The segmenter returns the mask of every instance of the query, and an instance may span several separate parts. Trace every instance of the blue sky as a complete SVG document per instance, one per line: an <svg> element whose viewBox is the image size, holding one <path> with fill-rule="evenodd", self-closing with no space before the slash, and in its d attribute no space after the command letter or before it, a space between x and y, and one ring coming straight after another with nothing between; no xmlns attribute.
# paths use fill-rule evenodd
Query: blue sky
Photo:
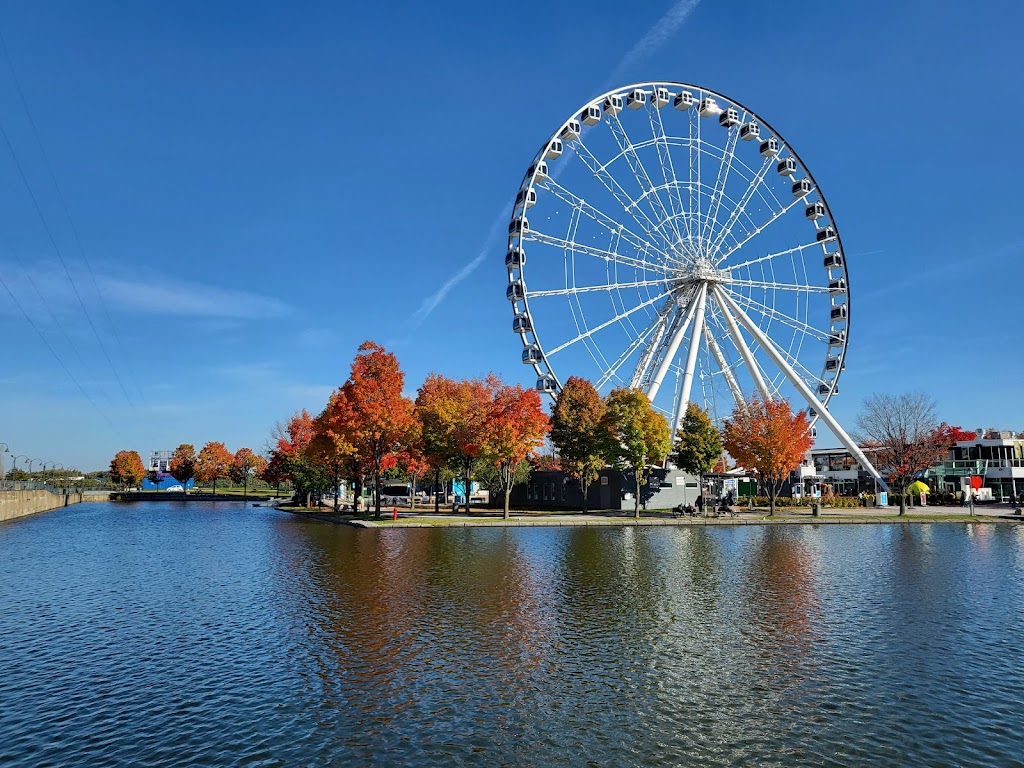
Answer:
<svg viewBox="0 0 1024 768"><path fill-rule="evenodd" d="M274 422L303 407L315 412L342 381L359 343L372 337L399 354L411 393L432 369L460 377L495 371L509 380L532 384L504 297L504 226L522 175L538 146L573 111L609 86L653 78L702 84L750 105L791 141L828 195L848 256L854 317L846 373L832 411L849 424L869 393L923 388L937 399L941 418L954 423L1024 429L1019 393L1024 364L1019 344L1024 242L1019 226L1024 171L1017 127L1024 124L1014 52L1023 12L1007 3L885 2L795 4L786 13L760 2L522 3L515 6L442 2L428 4L35 2L0 6L0 25L17 79L0 55L0 144L0 272L47 343L0 287L0 439L17 453L87 469L102 468L121 447L147 451L218 439L234 448L262 446Z"/></svg>

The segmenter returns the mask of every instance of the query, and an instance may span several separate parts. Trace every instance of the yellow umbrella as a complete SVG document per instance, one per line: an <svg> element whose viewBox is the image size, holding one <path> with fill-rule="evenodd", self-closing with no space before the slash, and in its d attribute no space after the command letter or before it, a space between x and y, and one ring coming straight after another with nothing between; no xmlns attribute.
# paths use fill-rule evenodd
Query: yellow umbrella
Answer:
<svg viewBox="0 0 1024 768"><path fill-rule="evenodd" d="M927 484L919 480L907 487L906 492L918 494L922 493L930 493L931 489Z"/></svg>

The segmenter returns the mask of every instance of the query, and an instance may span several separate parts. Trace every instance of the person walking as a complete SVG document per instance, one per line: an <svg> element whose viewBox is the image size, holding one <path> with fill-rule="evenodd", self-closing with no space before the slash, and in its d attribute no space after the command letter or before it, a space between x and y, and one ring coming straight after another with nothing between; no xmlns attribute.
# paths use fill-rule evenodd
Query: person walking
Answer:
<svg viewBox="0 0 1024 768"><path fill-rule="evenodd" d="M703 493L699 493L696 500L696 505L698 513L703 516L704 512L704 504Z"/></svg>

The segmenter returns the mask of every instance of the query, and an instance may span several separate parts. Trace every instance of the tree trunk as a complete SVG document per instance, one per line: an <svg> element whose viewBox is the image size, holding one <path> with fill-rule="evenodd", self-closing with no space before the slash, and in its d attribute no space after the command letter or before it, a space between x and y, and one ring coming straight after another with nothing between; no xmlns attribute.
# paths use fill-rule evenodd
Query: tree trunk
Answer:
<svg viewBox="0 0 1024 768"><path fill-rule="evenodd" d="M243 506L247 505L247 485L248 475L246 474L243 479Z"/></svg>
<svg viewBox="0 0 1024 768"><path fill-rule="evenodd" d="M439 514L439 499L440 495L439 482L439 477L440 473L439 469L435 469L434 482L434 489L435 503L434 508L435 514Z"/></svg>
<svg viewBox="0 0 1024 768"><path fill-rule="evenodd" d="M333 477L334 493L333 513L338 514L339 510L339 477L337 471L336 471Z"/></svg>
<svg viewBox="0 0 1024 768"><path fill-rule="evenodd" d="M381 514L381 494L380 473L379 469L375 469L374 476L375 506L375 517L380 518Z"/></svg>
<svg viewBox="0 0 1024 768"><path fill-rule="evenodd" d="M638 520L640 517L640 483L642 471L638 469L634 469L635 491L634 518Z"/></svg>
<svg viewBox="0 0 1024 768"><path fill-rule="evenodd" d="M906 496L903 491L903 489L900 489L900 510L899 515L903 516L907 515L907 501Z"/></svg>
<svg viewBox="0 0 1024 768"><path fill-rule="evenodd" d="M467 461L465 467L465 490L464 488L466 511L467 516L471 514L470 510L471 474L472 461Z"/></svg>
<svg viewBox="0 0 1024 768"><path fill-rule="evenodd" d="M776 508L776 488L773 482L768 489L770 494L769 498L770 504L770 515L771 517L775 516Z"/></svg>
<svg viewBox="0 0 1024 768"><path fill-rule="evenodd" d="M587 498L587 493L589 485L589 482L581 481L582 497L582 511L585 515L588 511Z"/></svg>
<svg viewBox="0 0 1024 768"><path fill-rule="evenodd" d="M508 520L510 516L510 508L509 504L511 489L511 483L507 483L504 492L504 519Z"/></svg>
<svg viewBox="0 0 1024 768"><path fill-rule="evenodd" d="M410 492L410 509L415 511L415 503L416 485L417 473L412 473L412 480Z"/></svg>
<svg viewBox="0 0 1024 768"><path fill-rule="evenodd" d="M213 495L215 498L216 494L216 492L217 479L216 475L213 479Z"/></svg>

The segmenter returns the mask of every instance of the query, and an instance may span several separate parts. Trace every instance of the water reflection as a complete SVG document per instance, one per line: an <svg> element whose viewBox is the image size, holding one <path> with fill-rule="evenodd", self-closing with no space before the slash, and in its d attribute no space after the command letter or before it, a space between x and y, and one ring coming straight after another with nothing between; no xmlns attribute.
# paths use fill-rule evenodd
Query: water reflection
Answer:
<svg viewBox="0 0 1024 768"><path fill-rule="evenodd" d="M729 528L356 530L238 506L153 505L145 509L91 505L0 528L0 557L18 580L0 580L0 734L0 762L22 764L395 765L745 765L1012 764L1024 751L1014 703L1024 699L1024 673L1014 648L1024 628L1024 527L943 526L742 526Z"/></svg>

